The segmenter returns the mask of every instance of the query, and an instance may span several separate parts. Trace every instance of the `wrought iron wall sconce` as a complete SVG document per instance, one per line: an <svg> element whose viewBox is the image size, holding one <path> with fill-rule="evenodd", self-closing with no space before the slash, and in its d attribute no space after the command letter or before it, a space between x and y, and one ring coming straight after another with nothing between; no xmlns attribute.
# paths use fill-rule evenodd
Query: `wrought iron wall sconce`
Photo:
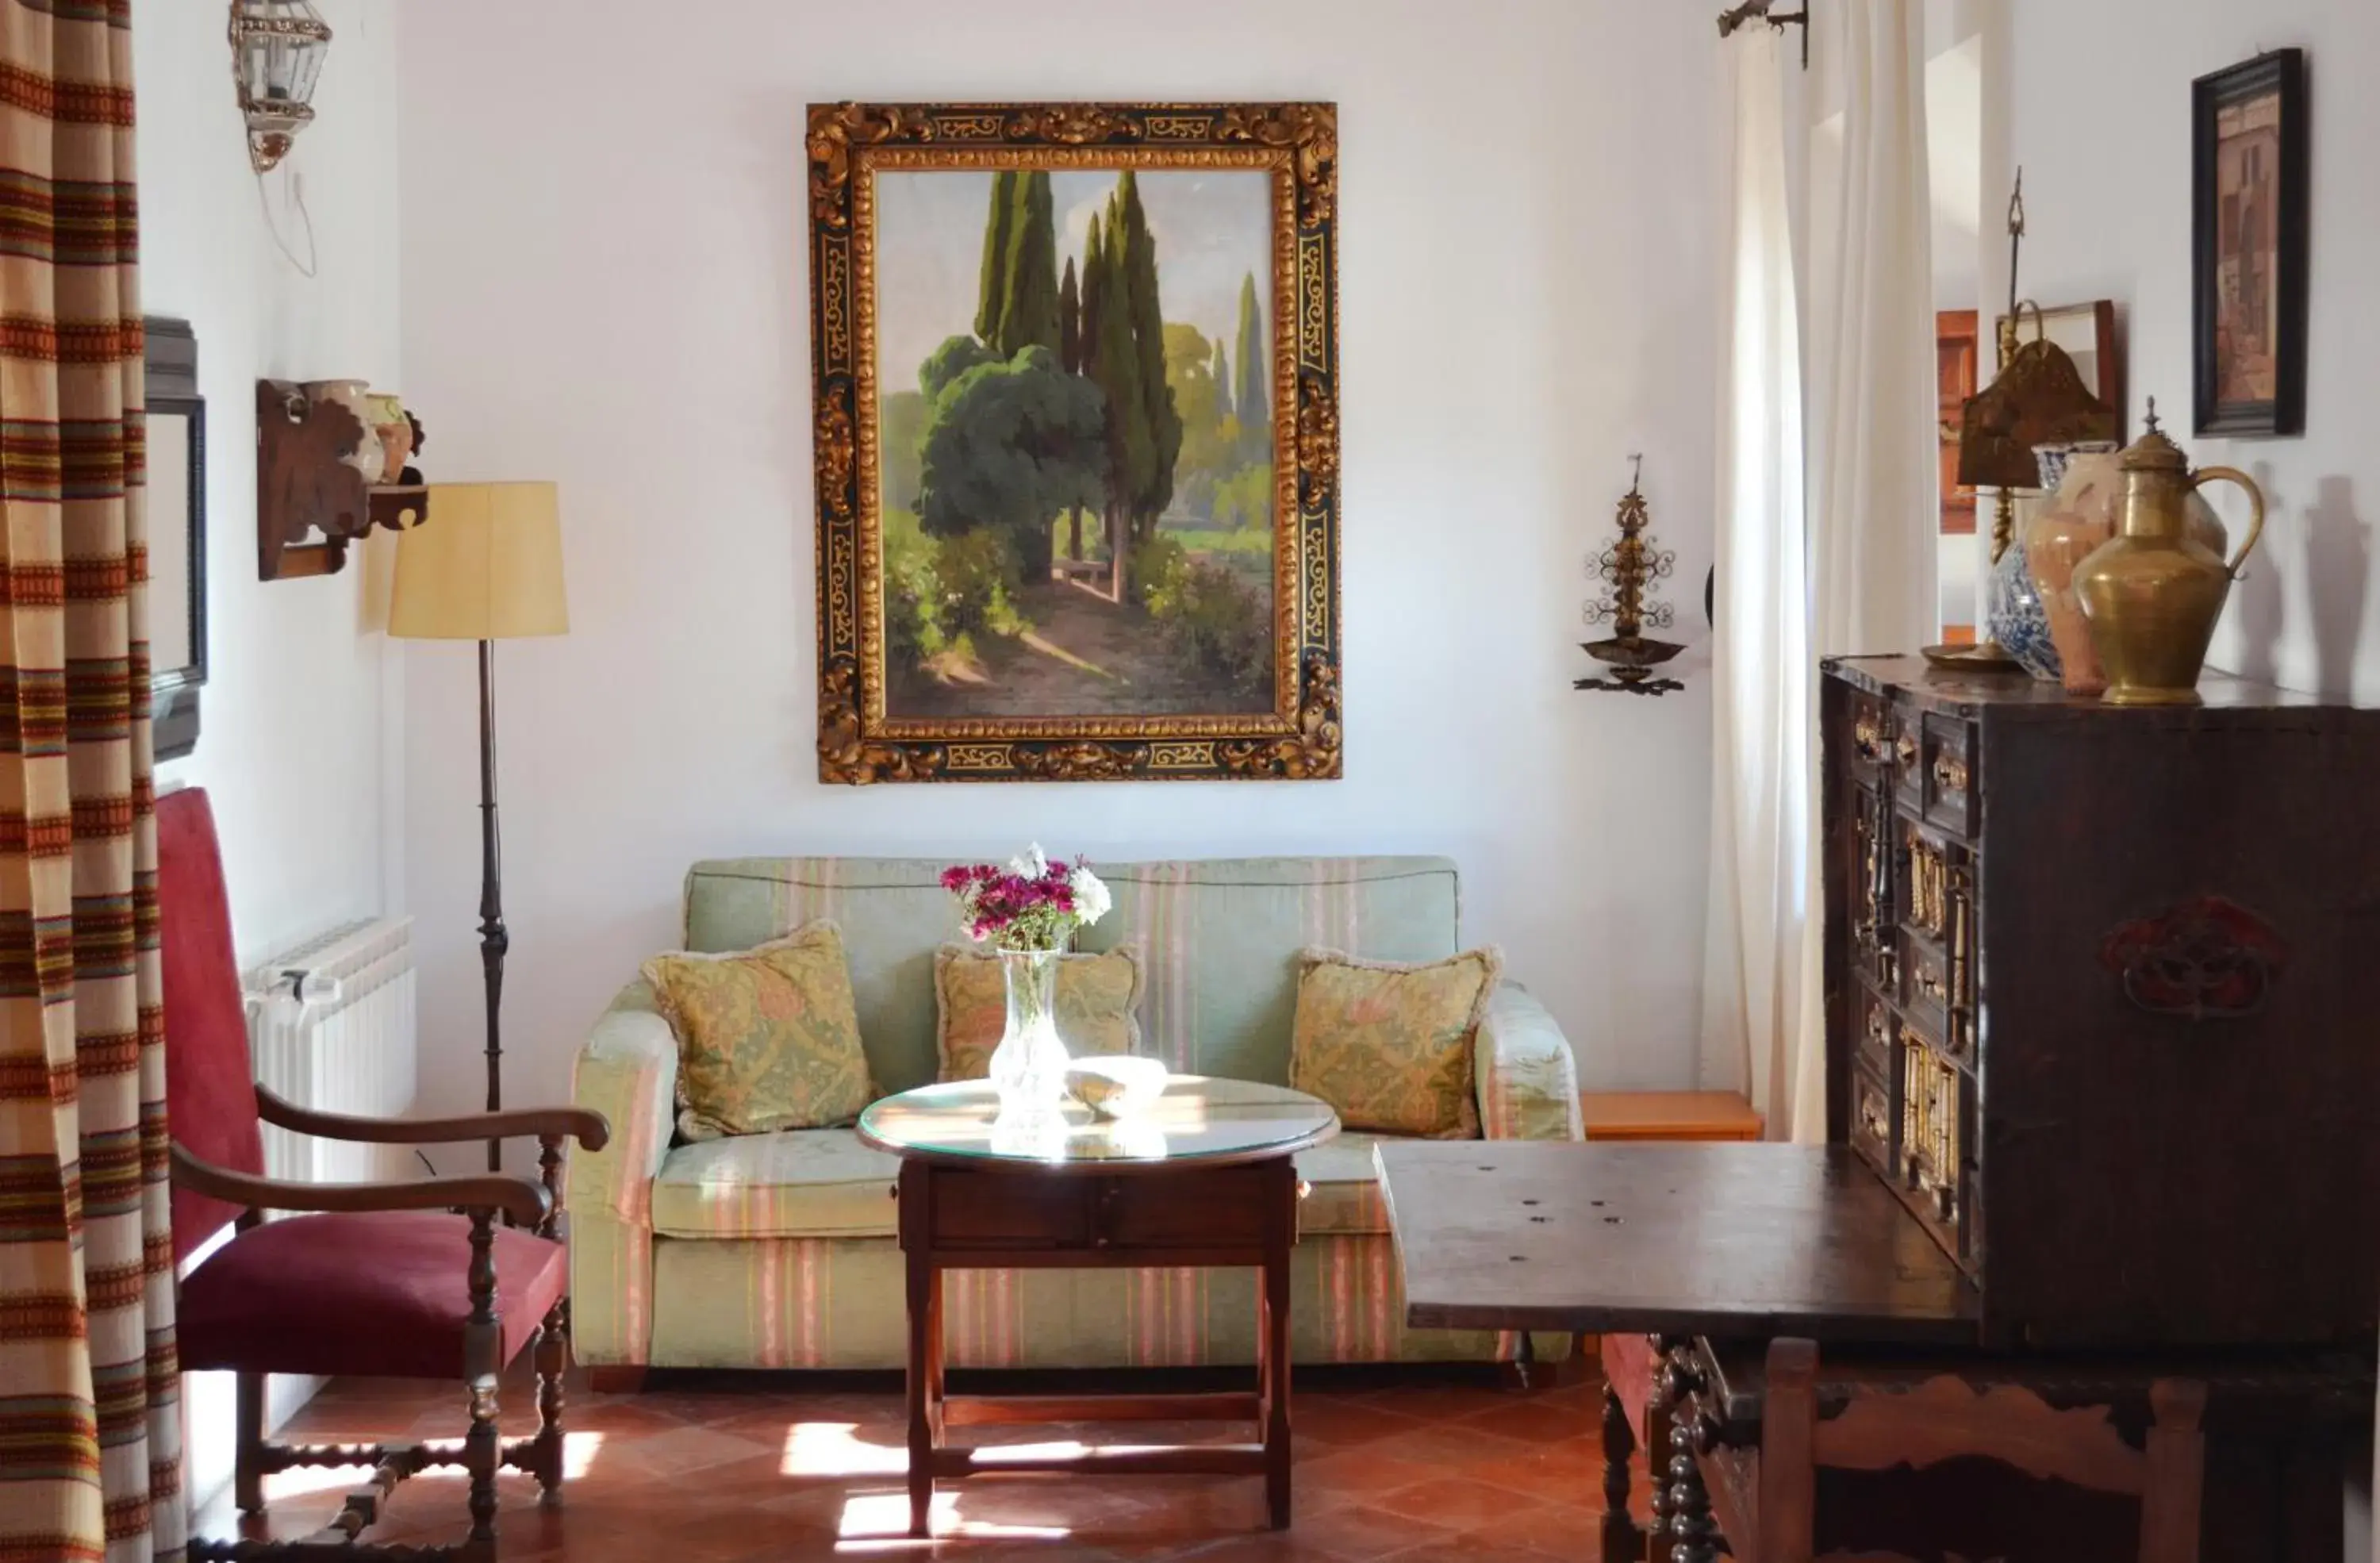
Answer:
<svg viewBox="0 0 2380 1563"><path fill-rule="evenodd" d="M1585 608L1583 617L1587 625L1611 624L1613 636L1582 646L1589 655L1611 670L1610 676L1576 680L1573 688L1655 696L1684 688L1678 680L1654 677L1654 671L1681 653L1683 646L1644 636L1644 628L1669 628L1675 620L1671 605L1647 600L1648 587L1673 575L1676 556L1649 536L1649 508L1641 491L1641 455L1637 455L1631 489L1618 505L1619 541L1589 561L1589 576L1604 583L1606 589Z"/></svg>

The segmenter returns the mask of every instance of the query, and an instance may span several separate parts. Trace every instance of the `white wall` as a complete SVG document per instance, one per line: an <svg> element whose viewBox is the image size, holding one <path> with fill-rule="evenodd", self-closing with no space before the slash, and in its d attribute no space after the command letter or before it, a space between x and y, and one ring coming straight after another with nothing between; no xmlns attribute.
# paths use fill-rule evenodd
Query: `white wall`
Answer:
<svg viewBox="0 0 2380 1563"><path fill-rule="evenodd" d="M715 0L667 23L626 0L407 0L403 82L406 359L437 478L554 478L563 484L574 635L502 648L509 1100L562 1097L585 1027L641 958L674 940L681 877L699 855L789 852L979 854L1040 842L1098 855L1444 851L1465 866L1467 932L1498 942L1571 1030L1597 1083L1684 1085L1694 1074L1709 711L1704 688L1658 701L1576 693L1585 554L1604 541L1638 449L1659 531L1679 551L1680 622L1700 639L1713 404L1707 78L1718 44L1699 7L1504 0L1492 18L1421 0L1218 0L1192 10L1058 0L1000 7L938 0L892 9L780 0ZM1347 775L1339 784L823 787L817 783L807 288L799 149L805 103L832 98L1021 99L1098 96L1332 99L1341 104ZM412 645L408 658L407 876L425 953L426 1106L467 1105L479 1092L473 679L468 648Z"/></svg>
<svg viewBox="0 0 2380 1563"><path fill-rule="evenodd" d="M380 385L401 385L396 291L395 7L391 0L319 0L337 35L315 99L321 116L286 166L302 177L320 249L317 279L307 281L279 254L265 226L230 78L224 6L187 0L142 5L134 31L144 304L149 313L189 319L196 332L208 418L209 593L212 667L196 753L160 768L160 785L204 784L218 816L239 956L255 960L345 918L373 914L400 903L401 664L367 626L365 572L354 564L337 577L263 583L257 579L254 383L258 378L368 377ZM195 1506L230 1478L229 1377L210 1374L187 1378L190 1492Z"/></svg>
<svg viewBox="0 0 2380 1563"><path fill-rule="evenodd" d="M2013 152L2024 167L2030 227L2023 260L2025 294L2046 301L2111 297L2130 310L2131 428L2153 394L2166 426L2198 463L2237 465L2258 477L2273 507L2260 558L2251 563L2218 631L2211 662L2310 691L2380 698L2380 636L2373 634L2374 563L2371 527L2380 509L2380 442L2374 440L2373 405L2380 394L2380 317L2369 297L2380 266L2380 213L2369 161L2380 139L2380 98L2365 85L2380 66L2380 7L2335 0L2163 0L2148 27L2139 0L2015 0ZM2192 435L2191 84L2193 78L2285 45L2310 50L2313 152L2308 419L2303 438L2271 441L2198 440ZM2239 533L2246 513L2226 486L2207 490Z"/></svg>

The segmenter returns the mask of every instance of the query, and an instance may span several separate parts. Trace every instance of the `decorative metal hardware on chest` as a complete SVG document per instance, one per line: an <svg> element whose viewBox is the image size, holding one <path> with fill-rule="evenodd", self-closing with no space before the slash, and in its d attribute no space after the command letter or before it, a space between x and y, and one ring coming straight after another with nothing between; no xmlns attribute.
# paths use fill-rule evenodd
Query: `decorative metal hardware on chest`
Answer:
<svg viewBox="0 0 2380 1563"><path fill-rule="evenodd" d="M1611 677L1576 680L1574 688L1657 696L1684 687L1678 680L1652 677L1655 669L1678 655L1682 646L1644 636L1644 628L1668 628L1675 622L1672 606L1649 600L1648 590L1654 582L1671 576L1676 555L1661 548L1648 533L1649 509L1641 491L1641 456L1636 456L1632 487L1618 506L1619 541L1589 561L1589 576L1601 580L1608 589L1586 606L1582 616L1588 625L1611 624L1613 636L1583 646L1590 656L1612 669Z"/></svg>
<svg viewBox="0 0 2380 1563"><path fill-rule="evenodd" d="M2272 986L2287 963L2289 952L2277 930L2257 914L2224 897L2208 895L2183 902L2162 915L2126 923L2111 932L2102 946L2102 963L2118 975L2127 1000L2146 1012L2194 1021L2251 1016L2264 1008Z"/></svg>

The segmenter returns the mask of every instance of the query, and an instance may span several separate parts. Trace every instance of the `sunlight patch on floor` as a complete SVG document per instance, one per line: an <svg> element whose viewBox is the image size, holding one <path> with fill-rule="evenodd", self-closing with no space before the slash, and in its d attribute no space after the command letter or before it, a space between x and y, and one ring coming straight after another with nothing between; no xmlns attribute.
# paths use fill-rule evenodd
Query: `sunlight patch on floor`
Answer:
<svg viewBox="0 0 2380 1563"><path fill-rule="evenodd" d="M856 1493L845 1504L839 1529L838 1552L893 1552L931 1547L937 1542L953 1540L1063 1541L1073 1533L1066 1525L1002 1523L965 1518L961 1494L938 1491L933 1500L930 1523L932 1539L912 1538L908 1533L908 1500L905 1491Z"/></svg>
<svg viewBox="0 0 2380 1563"><path fill-rule="evenodd" d="M859 1436L857 1423L797 1422L788 1428L781 1468L782 1473L794 1476L832 1477L897 1475L905 1472L907 1461L905 1448L868 1442Z"/></svg>

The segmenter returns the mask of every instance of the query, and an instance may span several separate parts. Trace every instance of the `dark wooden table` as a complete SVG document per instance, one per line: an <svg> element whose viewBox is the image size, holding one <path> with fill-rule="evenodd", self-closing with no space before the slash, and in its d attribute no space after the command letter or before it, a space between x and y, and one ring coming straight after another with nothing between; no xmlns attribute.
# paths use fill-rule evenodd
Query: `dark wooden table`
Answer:
<svg viewBox="0 0 2380 1563"><path fill-rule="evenodd" d="M1264 1474L1270 1524L1284 1529L1291 1521L1290 1256L1296 1240L1299 1191L1293 1156L1336 1134L1338 1119L1322 1102L1282 1087L1177 1075L1155 1105L1122 1122L1100 1121L1077 1106L1027 1119L1002 1113L988 1082L932 1084L878 1102L860 1118L861 1140L902 1157L898 1229L906 1261L908 1464L911 1534L929 1536L934 1480L995 1473ZM1260 1271L1257 1386L1254 1393L960 1397L945 1393L941 1277L952 1268L1251 1267ZM1256 1443L1103 1449L1024 1458L946 1444L952 1424L1234 1420L1257 1424Z"/></svg>
<svg viewBox="0 0 2380 1563"><path fill-rule="evenodd" d="M1963 1342L1974 1339L1977 1299L1972 1286L1893 1195L1847 1147L1744 1144L1640 1145L1552 1142L1387 1142L1377 1150L1404 1278L1410 1326L1434 1328L1796 1336L1821 1340Z"/></svg>
<svg viewBox="0 0 2380 1563"><path fill-rule="evenodd" d="M1656 1533L1686 1563L1715 1559L1719 1531L1704 1472L1758 1445L1764 1398L1760 1349L1781 1337L1819 1342L1821 1410L1857 1394L1892 1394L1948 1375L1976 1388L2010 1384L2049 1407L2108 1405L2119 1423L2140 1420L2155 1378L2186 1377L2207 1391L2206 1482L2202 1523L2208 1558L2335 1559L2341 1456L2368 1420L2373 1370L2368 1355L2240 1351L2141 1358L1986 1351L1978 1344L1978 1294L1892 1193L1844 1145L1386 1142L1377 1151L1414 1327L1599 1332L1609 1364L1645 1335L1658 1343L1633 1359L1658 1375L1651 1418ZM1629 1519L1627 1463L1637 1418L1624 1414L1615 1376L1606 1378L1605 1559L1644 1558L1645 1539ZM1939 1466L1949 1485L1893 1496L1869 1485L1850 1501L1860 1515L1882 1515L1896 1502L1941 1525L1963 1523L1949 1500L1965 1472ZM2055 1556L2124 1557L2125 1552L2070 1548ZM1754 1538L1729 1536L1739 1557Z"/></svg>

